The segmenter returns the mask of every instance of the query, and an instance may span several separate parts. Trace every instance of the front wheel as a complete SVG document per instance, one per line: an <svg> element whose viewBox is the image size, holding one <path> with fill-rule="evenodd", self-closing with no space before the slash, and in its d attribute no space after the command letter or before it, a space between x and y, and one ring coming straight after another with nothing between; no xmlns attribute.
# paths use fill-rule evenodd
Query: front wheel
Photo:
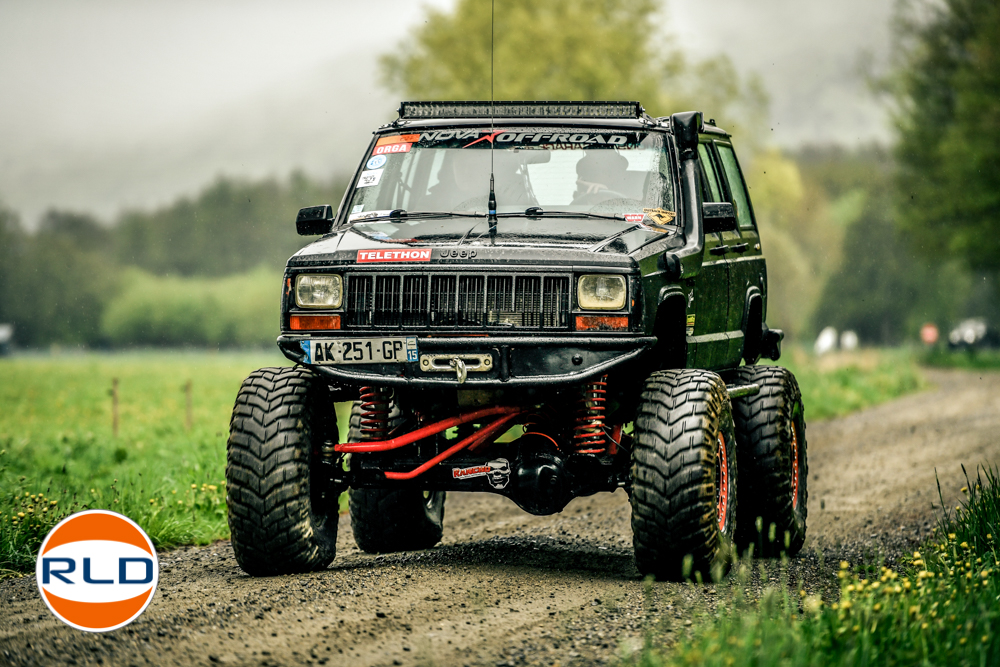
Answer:
<svg viewBox="0 0 1000 667"><path fill-rule="evenodd" d="M634 426L631 505L634 548L637 566L641 573L676 580L701 575L702 579L719 574L725 566L736 521L737 497L737 466L736 445L729 398L724 384L717 374L698 370L666 370L653 373L646 381Z"/></svg>
<svg viewBox="0 0 1000 667"><path fill-rule="evenodd" d="M260 576L305 572L324 568L334 559L339 515L338 495L321 474L322 445L326 439L336 434L336 417L327 386L315 375L301 368L265 368L254 372L244 380L237 397L232 416L227 451L227 499L233 547L238 564L248 574Z"/></svg>

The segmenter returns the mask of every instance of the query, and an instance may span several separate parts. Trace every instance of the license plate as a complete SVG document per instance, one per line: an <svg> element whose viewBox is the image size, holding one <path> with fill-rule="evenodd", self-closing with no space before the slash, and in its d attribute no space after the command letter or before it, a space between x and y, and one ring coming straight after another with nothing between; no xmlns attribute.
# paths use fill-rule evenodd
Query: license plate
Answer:
<svg viewBox="0 0 1000 667"><path fill-rule="evenodd" d="M302 346L308 357L307 363L322 365L348 364L395 363L414 362L418 360L417 337L388 337L386 338L373 338L302 341Z"/></svg>

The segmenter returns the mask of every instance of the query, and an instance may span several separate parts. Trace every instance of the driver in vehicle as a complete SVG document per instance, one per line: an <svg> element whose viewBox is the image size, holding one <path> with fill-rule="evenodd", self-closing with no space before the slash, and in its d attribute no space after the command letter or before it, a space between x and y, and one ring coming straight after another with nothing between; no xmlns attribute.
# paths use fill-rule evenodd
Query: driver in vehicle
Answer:
<svg viewBox="0 0 1000 667"><path fill-rule="evenodd" d="M584 156L576 163L577 181L577 188L574 193L573 204L593 204L614 197L625 197L622 193L625 188L626 174L628 167L628 160L614 150L601 150L599 151L585 151Z"/></svg>

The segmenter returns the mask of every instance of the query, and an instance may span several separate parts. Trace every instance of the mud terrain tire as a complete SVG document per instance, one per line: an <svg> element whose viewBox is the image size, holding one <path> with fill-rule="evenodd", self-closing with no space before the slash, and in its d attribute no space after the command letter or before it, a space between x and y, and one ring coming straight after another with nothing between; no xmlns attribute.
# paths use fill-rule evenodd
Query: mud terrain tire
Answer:
<svg viewBox="0 0 1000 667"><path fill-rule="evenodd" d="M349 507L352 531L358 548L368 553L384 553L428 549L440 542L443 532L444 503L446 495L445 491L424 491L417 489L383 489L362 488L349 490ZM360 429L361 413L360 402L354 402L351 412L348 442L362 441ZM403 421L397 404L393 403L389 414L390 426L394 427Z"/></svg>
<svg viewBox="0 0 1000 667"><path fill-rule="evenodd" d="M666 370L655 372L647 378L634 425L632 477L633 489L631 497L633 538L637 568L644 574L652 574L661 579L681 580L700 572L704 581L717 574L712 568L725 569L730 551L729 545L736 524L737 496L737 470L736 443L729 399L724 383L717 374L700 370ZM690 556L689 568L684 562Z"/></svg>
<svg viewBox="0 0 1000 667"><path fill-rule="evenodd" d="M800 391L794 375L786 369L774 366L746 366L733 371L730 379L733 384L759 384L760 393L733 399L733 412L738 442L737 457L743 477L741 492L741 520L737 527L737 543L741 550L755 544L756 553L765 556L776 556L782 551L792 556L802 548L806 535L808 470L804 410ZM761 520L759 531L756 520L759 516ZM771 527L774 523L773 541Z"/></svg>
<svg viewBox="0 0 1000 667"><path fill-rule="evenodd" d="M327 491L318 473L323 441L331 434L336 442L336 418L326 385L314 374L302 368L264 368L249 374L240 388L233 411L227 448L227 498L233 547L238 565L250 575L259 576L306 572L325 568L335 556L338 521L338 499L336 493Z"/></svg>

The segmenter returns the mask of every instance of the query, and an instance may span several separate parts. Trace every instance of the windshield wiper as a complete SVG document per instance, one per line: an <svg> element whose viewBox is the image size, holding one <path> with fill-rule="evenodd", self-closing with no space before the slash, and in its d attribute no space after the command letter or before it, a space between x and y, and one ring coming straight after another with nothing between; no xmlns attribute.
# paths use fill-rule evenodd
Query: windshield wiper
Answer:
<svg viewBox="0 0 1000 667"><path fill-rule="evenodd" d="M411 212L401 209L396 209L388 213L375 216L361 217L345 224L352 226L356 224L377 220L416 219L430 219L452 217L486 217L486 214L480 213L449 212L447 211L419 211Z"/></svg>
<svg viewBox="0 0 1000 667"><path fill-rule="evenodd" d="M625 221L624 214L618 215L604 215L586 212L558 211L550 211L544 210L540 207L533 206L523 211L525 212L500 214L500 217L541 217L564 218L579 218L602 219Z"/></svg>

